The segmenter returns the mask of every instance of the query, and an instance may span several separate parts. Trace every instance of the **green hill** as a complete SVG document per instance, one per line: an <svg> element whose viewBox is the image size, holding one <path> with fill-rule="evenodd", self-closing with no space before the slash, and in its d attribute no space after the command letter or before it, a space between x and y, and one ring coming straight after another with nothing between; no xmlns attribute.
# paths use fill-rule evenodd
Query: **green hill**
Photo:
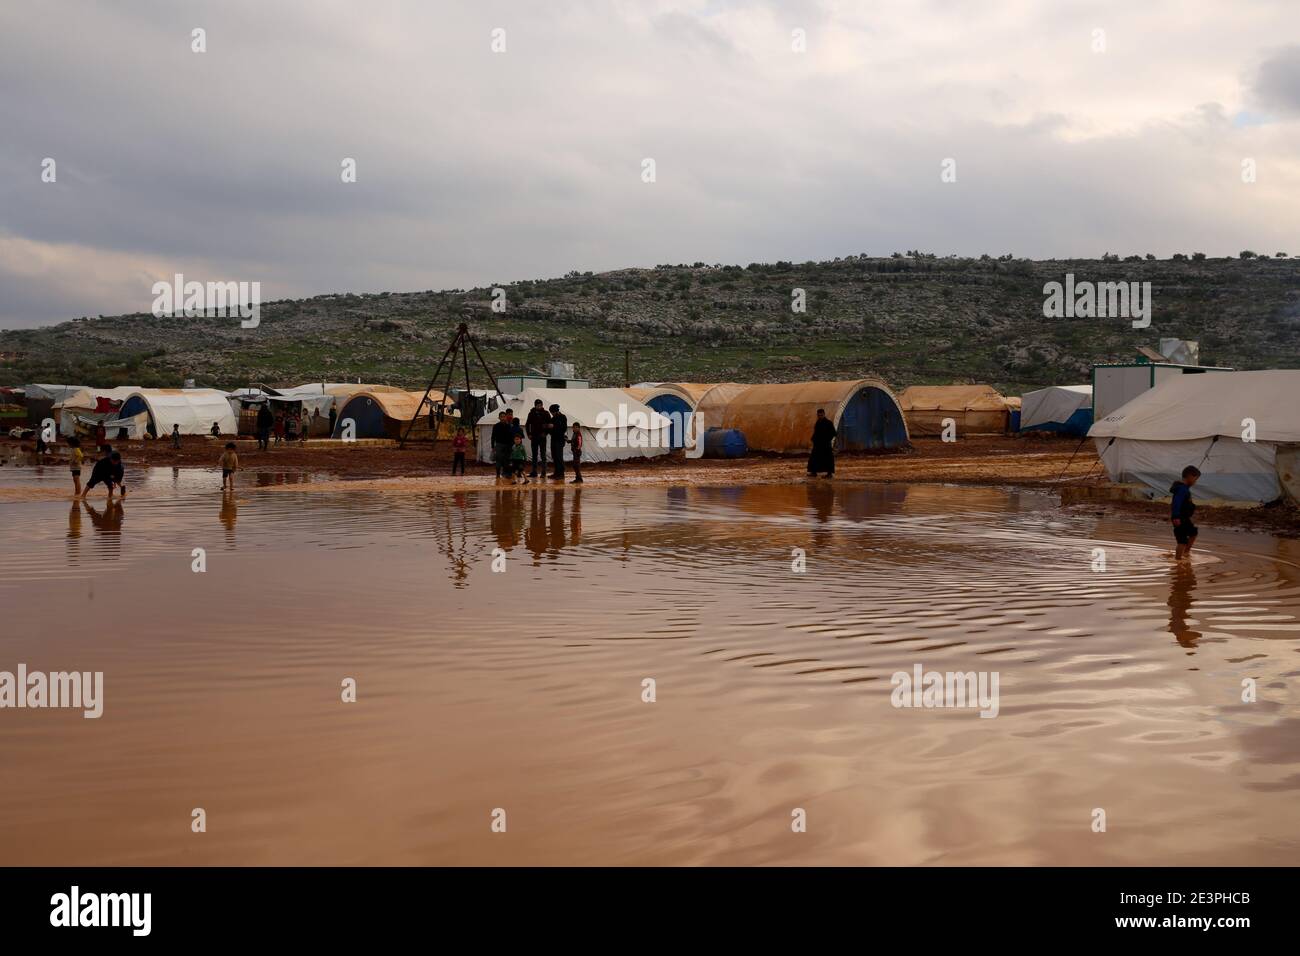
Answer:
<svg viewBox="0 0 1300 956"><path fill-rule="evenodd" d="M505 313L492 312L492 288L379 294L338 294L264 303L260 327L246 331L229 318L155 318L147 313L75 320L54 326L0 333L0 381L178 386L185 377L216 387L348 380L423 387L459 321L468 321L486 358L497 375L543 365L549 359L571 360L594 385L623 385L625 350L631 350L631 380L774 381L879 375L898 388L917 383L987 382L1011 394L1044 384L1086 382L1091 363L1132 359L1136 345L1155 346L1161 336L1199 340L1202 362L1243 368L1300 367L1300 260L1282 258L1071 261L943 258L912 254L887 258L854 256L824 262L755 264L748 266L677 265L507 283ZM1152 327L1135 331L1127 319L1044 319L1044 283L1063 280L1068 271L1080 280L1152 283ZM792 289L806 290L806 313L792 312Z"/></svg>

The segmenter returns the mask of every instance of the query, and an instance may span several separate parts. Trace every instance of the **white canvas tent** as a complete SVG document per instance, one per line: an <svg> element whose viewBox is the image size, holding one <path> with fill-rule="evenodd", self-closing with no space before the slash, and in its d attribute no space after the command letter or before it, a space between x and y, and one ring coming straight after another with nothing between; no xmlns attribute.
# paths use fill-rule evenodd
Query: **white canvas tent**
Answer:
<svg viewBox="0 0 1300 956"><path fill-rule="evenodd" d="M237 435L237 421L225 392L214 389L135 389L125 400L119 412L120 417L127 419L146 412L150 432L159 439L172 435L173 427L178 424L181 435L207 435L215 422L221 435Z"/></svg>
<svg viewBox="0 0 1300 956"><path fill-rule="evenodd" d="M1056 423L1064 425L1079 408L1091 408L1093 392L1092 385L1073 385L1069 386L1051 386L1022 394L1020 425L1022 430L1038 426Z"/></svg>
<svg viewBox="0 0 1300 956"><path fill-rule="evenodd" d="M1262 503L1274 500L1282 494L1276 467L1277 448L1300 441L1300 370L1261 371L1177 376L1157 385L1094 424L1089 432L1113 481L1143 483L1163 495L1187 465L1197 466L1203 475L1193 490L1193 498Z"/></svg>
<svg viewBox="0 0 1300 956"><path fill-rule="evenodd" d="M580 422L583 430L583 462L598 462L640 457L653 457L670 453L670 420L656 412L618 388L552 389L530 388L510 398L507 405L523 423L537 398L549 412L551 404L558 404L570 423ZM484 462L492 461L491 430L503 408L487 412L477 423L478 459ZM565 446L565 461L572 460L571 447Z"/></svg>

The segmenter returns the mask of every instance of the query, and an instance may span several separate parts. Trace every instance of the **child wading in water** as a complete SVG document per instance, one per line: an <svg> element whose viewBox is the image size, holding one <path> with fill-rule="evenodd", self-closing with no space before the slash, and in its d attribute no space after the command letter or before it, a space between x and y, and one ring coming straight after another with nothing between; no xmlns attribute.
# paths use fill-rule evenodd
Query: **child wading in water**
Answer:
<svg viewBox="0 0 1300 956"><path fill-rule="evenodd" d="M239 467L239 462L235 442L228 442L225 446L225 450L221 456L220 461L222 469L222 489L234 490L235 474Z"/></svg>
<svg viewBox="0 0 1300 956"><path fill-rule="evenodd" d="M464 427L462 426L457 428L453 441L453 447L454 455L451 474L456 475L458 468L461 475L465 475L465 459L468 442Z"/></svg>
<svg viewBox="0 0 1300 956"><path fill-rule="evenodd" d="M1182 470L1182 480L1173 483L1170 490L1172 495L1171 508L1171 520L1176 541L1175 560L1188 560L1199 530L1192 520L1195 509L1190 490L1202 474L1196 466L1188 466Z"/></svg>
<svg viewBox="0 0 1300 956"><path fill-rule="evenodd" d="M511 450L510 462L512 483L518 484L521 476L524 484L530 483L524 472L524 467L527 461L527 453L523 443L523 435L516 435Z"/></svg>
<svg viewBox="0 0 1300 956"><path fill-rule="evenodd" d="M80 495L82 490L80 477L84 460L84 454L80 447L80 439L74 436L67 439L67 443L71 449L70 456L70 470L74 485L74 496Z"/></svg>

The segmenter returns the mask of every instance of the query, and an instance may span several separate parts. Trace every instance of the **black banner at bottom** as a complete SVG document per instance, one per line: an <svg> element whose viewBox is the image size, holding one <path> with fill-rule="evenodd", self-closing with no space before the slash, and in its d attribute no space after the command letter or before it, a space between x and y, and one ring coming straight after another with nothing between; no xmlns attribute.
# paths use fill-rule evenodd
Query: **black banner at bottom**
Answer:
<svg viewBox="0 0 1300 956"><path fill-rule="evenodd" d="M732 946L750 937L767 945L789 936L807 946L810 932L850 933L873 942L891 938L973 944L1048 932L1067 940L1132 937L1145 943L1199 937L1225 942L1278 934L1292 922L1294 870L1245 868L685 869L108 868L104 869L33 868L0 870L0 913L6 941L37 937L94 946L103 943L276 940L323 943L400 941L435 930L478 935L491 945L515 938L543 945L591 940L608 944L679 931L687 935L672 938L697 942L716 936Z"/></svg>

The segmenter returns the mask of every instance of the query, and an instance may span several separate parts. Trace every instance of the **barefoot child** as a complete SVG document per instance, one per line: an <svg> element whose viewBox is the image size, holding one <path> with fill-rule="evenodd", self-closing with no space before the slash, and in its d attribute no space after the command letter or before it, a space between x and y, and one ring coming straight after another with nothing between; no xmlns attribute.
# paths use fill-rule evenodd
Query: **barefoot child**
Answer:
<svg viewBox="0 0 1300 956"><path fill-rule="evenodd" d="M84 460L84 454L81 450L79 437L72 436L66 440L70 448L70 470L74 485L74 497L81 494L81 473Z"/></svg>
<svg viewBox="0 0 1300 956"><path fill-rule="evenodd" d="M1199 530L1192 520L1195 509L1190 490L1202 474L1196 466L1188 466L1182 470L1182 480L1174 482L1171 488L1171 520L1176 541L1175 559L1181 561L1189 558Z"/></svg>
<svg viewBox="0 0 1300 956"><path fill-rule="evenodd" d="M234 490L235 473L238 469L239 465L235 442L228 442L225 446L225 450L221 456L220 461L222 469L222 490Z"/></svg>

